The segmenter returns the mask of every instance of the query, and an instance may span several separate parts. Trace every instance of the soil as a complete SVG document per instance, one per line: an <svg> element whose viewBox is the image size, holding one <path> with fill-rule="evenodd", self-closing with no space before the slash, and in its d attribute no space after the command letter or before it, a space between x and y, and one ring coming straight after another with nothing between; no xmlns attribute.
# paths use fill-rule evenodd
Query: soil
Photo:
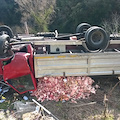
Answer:
<svg viewBox="0 0 120 120"><path fill-rule="evenodd" d="M54 115L60 120L99 120L98 115L106 115L102 113L104 113L106 109L105 110L104 97L106 93L106 102L108 106L107 113L112 115L114 117L114 120L119 120L120 120L119 115L120 117L120 87L119 80L117 77L113 76L99 76L95 77L92 77L95 82L94 84L96 84L100 86L99 90L98 88L96 94L92 94L88 99L81 99L76 102L78 103L73 103L70 101L65 102L59 101L60 102L49 101L45 101L42 103L41 104L45 107ZM6 97L6 101L4 103L0 103L0 109L10 110L11 112L15 111L13 109L13 105L12 103L17 100L24 101L22 97L26 95L28 98L30 102L33 97L29 94L31 93L26 93L23 95L16 94L14 90L10 89L9 92L5 93L4 96ZM98 117L95 119L96 115ZM113 119L107 119L109 120L113 120ZM36 99L35 97L34 99Z"/></svg>

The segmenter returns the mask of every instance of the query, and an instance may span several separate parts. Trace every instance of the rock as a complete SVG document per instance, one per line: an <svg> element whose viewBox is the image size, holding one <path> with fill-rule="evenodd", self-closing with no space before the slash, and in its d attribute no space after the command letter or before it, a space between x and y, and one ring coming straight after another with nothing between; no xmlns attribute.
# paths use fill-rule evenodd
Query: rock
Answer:
<svg viewBox="0 0 120 120"><path fill-rule="evenodd" d="M27 113L25 112L30 112L35 111L36 107L35 105L30 102L26 102L26 104L20 101L16 101L15 103L14 101L14 109L18 110L16 111L22 114Z"/></svg>

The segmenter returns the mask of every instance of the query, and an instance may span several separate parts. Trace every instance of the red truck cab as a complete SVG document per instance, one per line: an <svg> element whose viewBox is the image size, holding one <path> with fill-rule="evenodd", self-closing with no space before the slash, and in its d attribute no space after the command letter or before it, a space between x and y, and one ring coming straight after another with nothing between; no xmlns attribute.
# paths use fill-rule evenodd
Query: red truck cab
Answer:
<svg viewBox="0 0 120 120"><path fill-rule="evenodd" d="M10 86L20 94L22 94L29 91L33 91L36 90L36 80L34 76L33 58L33 52L34 52L33 48L31 44L24 44L26 45L22 45L21 49L18 50L14 49L12 51L12 47L10 50L7 50L12 52L12 54L10 55L7 54L7 56L0 58L0 75L2 75L5 82L6 83ZM1 37L0 39L2 39Z"/></svg>

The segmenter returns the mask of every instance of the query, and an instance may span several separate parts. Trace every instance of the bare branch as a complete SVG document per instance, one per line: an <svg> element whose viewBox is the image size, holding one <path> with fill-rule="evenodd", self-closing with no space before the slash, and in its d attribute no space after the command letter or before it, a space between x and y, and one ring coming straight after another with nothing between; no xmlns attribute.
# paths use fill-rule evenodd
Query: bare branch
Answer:
<svg viewBox="0 0 120 120"><path fill-rule="evenodd" d="M113 35L114 36L118 35L120 28L120 15L119 15L116 13L115 13L111 15L111 20L110 21L108 20L104 20L103 22L103 26L107 32Z"/></svg>

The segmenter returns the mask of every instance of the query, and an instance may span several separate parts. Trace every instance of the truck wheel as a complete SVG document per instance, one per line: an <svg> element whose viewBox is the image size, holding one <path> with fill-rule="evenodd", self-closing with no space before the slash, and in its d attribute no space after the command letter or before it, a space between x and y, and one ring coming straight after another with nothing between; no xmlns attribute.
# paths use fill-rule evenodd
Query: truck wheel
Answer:
<svg viewBox="0 0 120 120"><path fill-rule="evenodd" d="M104 50L106 49L109 43L109 37L106 31L100 27L94 26L90 28L86 31L85 36L86 47L87 45L88 47L88 49L97 50L99 49Z"/></svg>
<svg viewBox="0 0 120 120"><path fill-rule="evenodd" d="M88 30L87 29L91 27L91 25L87 23L82 23L78 25L76 29L76 33L86 33L84 32Z"/></svg>
<svg viewBox="0 0 120 120"><path fill-rule="evenodd" d="M1 26L0 27L0 35L5 34L9 35L11 39L12 38L14 37L13 32L10 27L6 26L7 25L3 25Z"/></svg>

